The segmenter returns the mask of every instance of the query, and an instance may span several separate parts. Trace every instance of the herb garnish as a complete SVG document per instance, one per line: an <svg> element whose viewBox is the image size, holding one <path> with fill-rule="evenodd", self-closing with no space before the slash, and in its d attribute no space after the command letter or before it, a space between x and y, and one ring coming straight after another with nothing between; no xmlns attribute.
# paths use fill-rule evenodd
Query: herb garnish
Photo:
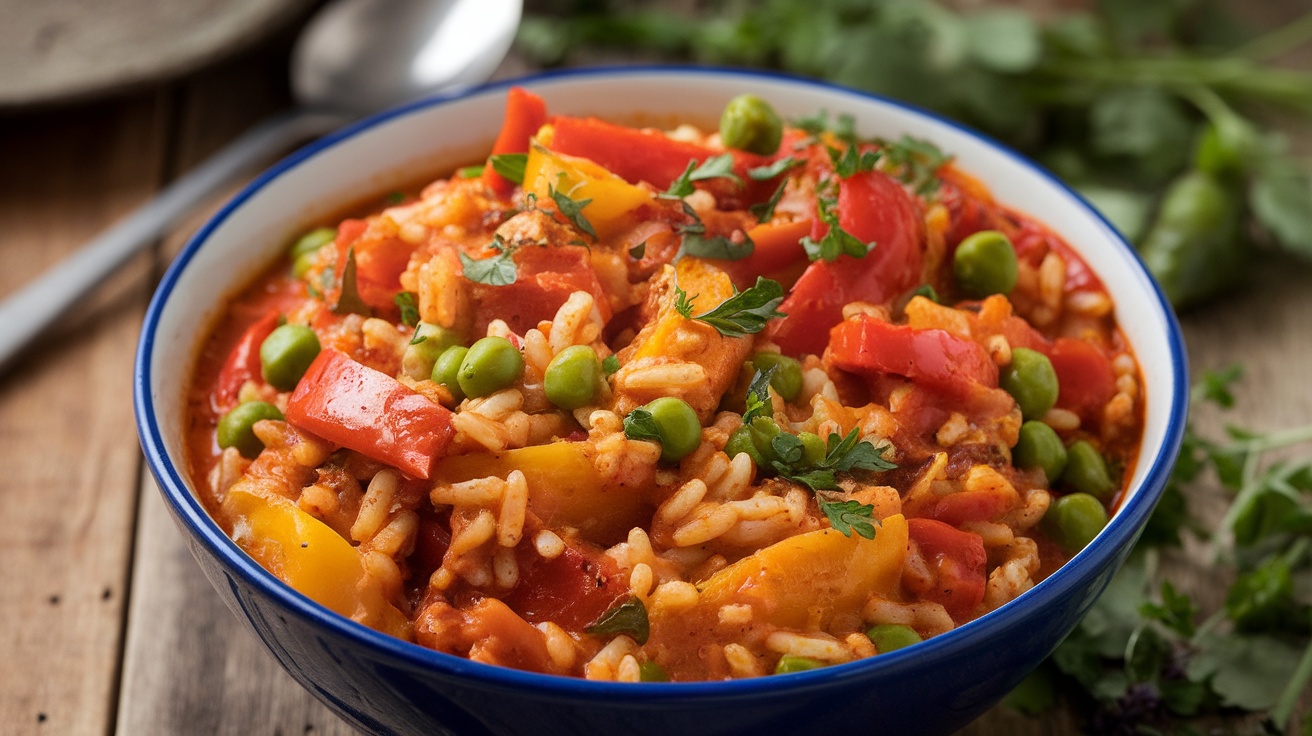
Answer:
<svg viewBox="0 0 1312 736"><path fill-rule="evenodd" d="M651 412L643 406L634 409L626 415L623 421L624 431L627 438L633 440L646 440L660 442L659 428Z"/></svg>
<svg viewBox="0 0 1312 736"><path fill-rule="evenodd" d="M877 448L869 442L859 440L857 427L844 436L832 432L826 441L826 452L823 460L813 465L795 462L775 463L774 468L781 476L808 486L815 491L838 489L836 473L856 470L885 471L895 469L896 465L882 458L885 448Z"/></svg>
<svg viewBox="0 0 1312 736"><path fill-rule="evenodd" d="M489 157L488 162L496 173L515 184L523 184L528 156L526 153L507 153L505 154L494 154Z"/></svg>
<svg viewBox="0 0 1312 736"><path fill-rule="evenodd" d="M741 184L741 180L733 171L734 160L732 154L726 153L709 157L700 163L695 159L690 160L684 172L674 181L670 185L662 196L669 198L683 198L696 191L693 182L719 178L725 178L737 183Z"/></svg>
<svg viewBox="0 0 1312 736"><path fill-rule="evenodd" d="M562 214L579 230L590 236L595 240L597 236L591 224L582 213L583 209L592 202L592 199L575 200L566 194L549 185L548 192Z"/></svg>
<svg viewBox="0 0 1312 736"><path fill-rule="evenodd" d="M936 192L940 183L936 172L953 159L930 142L905 135L896 141L880 141L880 150L891 164L899 180L910 188L919 196L927 198Z"/></svg>
<svg viewBox="0 0 1312 736"><path fill-rule="evenodd" d="M775 309L784 299L782 286L778 282L758 276L755 285L741 292L737 291L714 309L690 318L710 324L722 335L729 337L740 337L747 334L755 334L763 330L770 319L787 316ZM676 294L683 291L676 286ZM686 306L691 311L690 299ZM676 301L676 309L680 308Z"/></svg>
<svg viewBox="0 0 1312 736"><path fill-rule="evenodd" d="M583 630L590 635L626 635L633 639L640 646L646 643L650 634L650 625L647 611L640 598L633 596L608 610L594 623Z"/></svg>
<svg viewBox="0 0 1312 736"><path fill-rule="evenodd" d="M816 241L808 235L803 237L800 242L811 261L822 260L832 262L844 254L857 258L863 257L876 247L875 243L864 243L841 227L837 210L837 201L832 197L819 197L817 201L819 218L828 226L828 230L820 240Z"/></svg>
<svg viewBox="0 0 1312 736"><path fill-rule="evenodd" d="M678 284L676 279L674 285L675 301L673 307L677 313L686 319L692 319L693 302L698 295L689 296Z"/></svg>
<svg viewBox="0 0 1312 736"><path fill-rule="evenodd" d="M772 179L786 172L803 164L803 160L789 156L775 160L769 164L747 170L748 177L756 181L764 181Z"/></svg>
<svg viewBox="0 0 1312 736"><path fill-rule="evenodd" d="M852 144L840 151L832 147L825 147L834 168L834 173L840 178L849 178L859 173L866 173L872 171L881 158L881 151L868 149L863 151L858 144Z"/></svg>
<svg viewBox="0 0 1312 736"><path fill-rule="evenodd" d="M741 233L741 240L723 236L706 237L706 227L691 207L684 201L682 210L691 221L676 228L681 237L680 246L673 260L677 261L685 255L722 260L738 260L750 256L756 246L745 233Z"/></svg>
<svg viewBox="0 0 1312 736"><path fill-rule="evenodd" d="M505 286L515 283L517 279L517 269L513 257L514 248L503 241L500 237L496 237L490 247L500 251L494 256L482 259L475 259L462 252L458 254L462 264L464 277L473 282L495 286Z"/></svg>
<svg viewBox="0 0 1312 736"><path fill-rule="evenodd" d="M770 395L770 381L778 365L772 365L767 369L763 370L757 369L749 385L745 400L745 409L741 419L744 425L750 424L753 419L759 416L770 416L772 412L772 405Z"/></svg>
<svg viewBox="0 0 1312 736"><path fill-rule="evenodd" d="M407 326L417 326L419 319L419 315L417 301L417 295L413 292L403 291L397 293L394 298L394 302L399 309L402 323Z"/></svg>
<svg viewBox="0 0 1312 736"><path fill-rule="evenodd" d="M750 204L748 208L751 213L756 216L758 223L764 223L768 222L773 218L775 209L781 199L787 188L788 183L785 179L778 186L768 200L764 202Z"/></svg>
<svg viewBox="0 0 1312 736"><path fill-rule="evenodd" d="M372 310L364 301L358 291L356 276L356 262L353 246L348 249L345 264L342 271L341 288L337 303L332 309L333 313L339 315L352 313L367 317L372 316Z"/></svg>

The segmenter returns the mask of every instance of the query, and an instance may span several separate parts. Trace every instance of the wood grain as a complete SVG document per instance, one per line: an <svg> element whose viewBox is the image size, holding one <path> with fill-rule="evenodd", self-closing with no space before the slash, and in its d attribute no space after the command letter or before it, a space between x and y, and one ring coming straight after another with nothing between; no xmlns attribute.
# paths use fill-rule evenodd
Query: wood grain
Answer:
<svg viewBox="0 0 1312 736"><path fill-rule="evenodd" d="M130 393L134 345L148 291L148 259L138 259L97 297L88 299L0 379L0 445L5 472L0 474L5 524L0 540L0 557L7 576L0 590L1 641L6 660L0 678L0 730L68 734L99 734L112 715L140 457L133 427ZM166 114L163 97L153 93L84 109L79 116L38 116L10 123L0 145L5 174L0 180L0 246L5 266L0 272L0 293L10 292L146 198L159 185Z"/></svg>

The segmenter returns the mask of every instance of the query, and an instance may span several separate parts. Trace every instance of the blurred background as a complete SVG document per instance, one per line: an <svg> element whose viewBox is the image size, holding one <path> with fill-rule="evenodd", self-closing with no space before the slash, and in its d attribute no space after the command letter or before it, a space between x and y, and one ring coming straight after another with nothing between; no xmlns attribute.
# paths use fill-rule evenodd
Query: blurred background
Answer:
<svg viewBox="0 0 1312 736"><path fill-rule="evenodd" d="M1312 289L1307 289L1312 247L1312 5L1305 0L1024 0L672 0L529 0L516 44L495 77L583 64L690 63L756 67L815 77L899 98L974 126L1034 157L1085 194L1134 242L1181 311L1198 391L1190 442L1176 480L1134 562L1074 637L1013 700L967 730L974 734L1177 733L1312 733L1307 709L1312 619L1312 430L1312 396L1305 379L1312 356ZM347 728L255 647L198 575L145 472L134 434L129 387L137 332L154 283L188 235L240 184L235 182L71 312L0 375L0 492L8 522L0 533L0 558L9 579L0 588L0 639L12 665L0 670L0 732L45 734L348 733ZM11 294L253 125L292 104L287 72L293 43L321 0L0 0L0 296Z"/></svg>

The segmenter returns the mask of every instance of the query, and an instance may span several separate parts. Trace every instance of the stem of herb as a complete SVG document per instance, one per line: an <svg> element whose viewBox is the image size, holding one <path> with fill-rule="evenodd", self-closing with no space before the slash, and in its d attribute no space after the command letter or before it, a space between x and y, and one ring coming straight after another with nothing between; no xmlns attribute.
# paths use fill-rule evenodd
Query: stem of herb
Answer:
<svg viewBox="0 0 1312 736"><path fill-rule="evenodd" d="M1288 726L1288 733L1297 732L1290 721L1294 709L1312 678L1312 640L1310 640L1290 680L1280 695L1270 713L1270 717L1277 726L1284 727Z"/></svg>
<svg viewBox="0 0 1312 736"><path fill-rule="evenodd" d="M1312 13L1308 13L1274 31L1265 34L1229 52L1226 56L1246 58L1255 61L1275 57L1296 49L1312 40Z"/></svg>

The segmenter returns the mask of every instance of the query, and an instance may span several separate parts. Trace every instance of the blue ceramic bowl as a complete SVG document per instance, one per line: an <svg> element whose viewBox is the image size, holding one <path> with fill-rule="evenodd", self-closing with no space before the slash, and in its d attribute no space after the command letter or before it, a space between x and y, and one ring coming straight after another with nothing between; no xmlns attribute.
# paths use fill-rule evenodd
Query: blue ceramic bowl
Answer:
<svg viewBox="0 0 1312 736"><path fill-rule="evenodd" d="M400 107L328 136L285 159L250 184L195 235L164 277L146 315L135 379L135 408L140 437L148 462L196 560L230 609L243 619L288 672L341 716L367 732L480 735L683 734L787 733L792 736L859 731L926 734L947 733L964 725L993 705L1046 657L1081 618L1124 560L1162 491L1180 446L1187 400L1187 373L1181 332L1169 306L1130 246L1076 194L1034 163L971 130L904 104L839 87L776 75L717 69L645 68L574 71L516 80L545 98L550 111L658 125L687 121L712 129L726 100L747 91L771 101L787 120L817 112L852 113L862 134L895 137L905 133L932 140L988 185L999 201L1037 217L1065 237L1103 279L1115 300L1117 317L1140 361L1146 389L1146 432L1127 498L1102 533L1069 563L1018 599L979 619L914 647L850 663L786 676L687 684L619 684L533 674L471 662L382 635L327 610L282 583L239 549L208 516L184 472L183 413L187 367L193 365L201 334L227 298L275 258L280 245L306 225L365 195L484 158L496 133L508 82Z"/></svg>

